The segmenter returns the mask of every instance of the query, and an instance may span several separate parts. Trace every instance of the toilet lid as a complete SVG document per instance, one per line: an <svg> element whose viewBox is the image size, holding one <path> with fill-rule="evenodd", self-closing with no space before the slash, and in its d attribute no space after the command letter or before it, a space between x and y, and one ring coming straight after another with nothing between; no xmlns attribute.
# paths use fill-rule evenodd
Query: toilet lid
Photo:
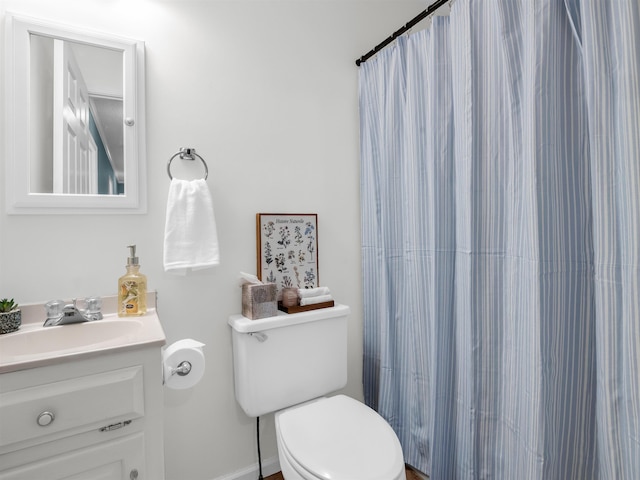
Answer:
<svg viewBox="0 0 640 480"><path fill-rule="evenodd" d="M404 462L400 444L395 433L386 421L372 409L361 403L344 395L337 395L282 412L278 416L280 440L292 458L302 467L320 479L333 480L384 480L395 479L404 469Z"/></svg>

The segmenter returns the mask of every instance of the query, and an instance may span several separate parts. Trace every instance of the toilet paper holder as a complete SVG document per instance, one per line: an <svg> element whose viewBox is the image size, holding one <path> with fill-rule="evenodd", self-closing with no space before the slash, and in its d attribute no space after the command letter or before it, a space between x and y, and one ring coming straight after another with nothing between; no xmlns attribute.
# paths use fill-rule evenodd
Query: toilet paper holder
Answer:
<svg viewBox="0 0 640 480"><path fill-rule="evenodd" d="M163 372L162 376L164 385L172 389L183 389L190 388L197 384L203 377L205 368L205 361L202 349L205 344L192 339L182 339L172 344L165 349L162 354L162 360Z"/></svg>
<svg viewBox="0 0 640 480"><path fill-rule="evenodd" d="M176 368L172 368L170 374L172 377L175 373L176 374L180 376L184 376L188 375L191 371L192 367L191 363L187 361L182 361Z"/></svg>

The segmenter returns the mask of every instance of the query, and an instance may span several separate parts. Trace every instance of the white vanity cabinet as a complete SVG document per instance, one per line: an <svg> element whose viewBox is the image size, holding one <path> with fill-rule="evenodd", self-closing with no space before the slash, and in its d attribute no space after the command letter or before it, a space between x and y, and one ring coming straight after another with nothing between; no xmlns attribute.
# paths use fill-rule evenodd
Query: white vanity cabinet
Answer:
<svg viewBox="0 0 640 480"><path fill-rule="evenodd" d="M93 352L75 360L0 374L0 480L94 480L159 480L164 478L163 443L163 406L161 348L157 345L115 352Z"/></svg>

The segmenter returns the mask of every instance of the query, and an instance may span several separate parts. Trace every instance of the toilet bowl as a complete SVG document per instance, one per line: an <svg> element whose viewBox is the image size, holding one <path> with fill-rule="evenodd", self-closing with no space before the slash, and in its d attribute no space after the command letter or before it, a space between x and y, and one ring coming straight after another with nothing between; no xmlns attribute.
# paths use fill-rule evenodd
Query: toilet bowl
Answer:
<svg viewBox="0 0 640 480"><path fill-rule="evenodd" d="M402 450L396 435L386 421L369 407L347 396L338 395L333 397L318 399L301 405L277 412L275 416L276 432L281 469L286 480L398 480L406 478Z"/></svg>

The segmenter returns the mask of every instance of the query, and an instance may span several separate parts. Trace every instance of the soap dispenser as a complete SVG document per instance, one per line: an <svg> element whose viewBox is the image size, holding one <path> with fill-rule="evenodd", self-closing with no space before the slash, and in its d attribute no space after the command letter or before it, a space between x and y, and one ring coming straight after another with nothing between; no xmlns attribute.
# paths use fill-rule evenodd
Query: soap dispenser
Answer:
<svg viewBox="0 0 640 480"><path fill-rule="evenodd" d="M139 260L136 254L136 245L129 245L130 255L127 260L126 268L127 272L124 276L120 277L118 283L118 316L122 317L129 316L140 316L146 314L146 294L147 280L145 275L139 272L140 269Z"/></svg>

